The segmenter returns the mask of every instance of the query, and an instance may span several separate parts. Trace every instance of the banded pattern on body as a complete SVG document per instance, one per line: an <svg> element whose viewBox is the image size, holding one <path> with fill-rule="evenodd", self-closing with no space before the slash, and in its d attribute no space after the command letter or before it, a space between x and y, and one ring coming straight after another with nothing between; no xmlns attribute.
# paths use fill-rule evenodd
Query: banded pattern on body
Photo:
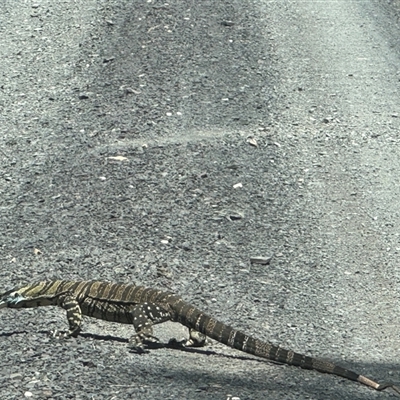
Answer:
<svg viewBox="0 0 400 400"><path fill-rule="evenodd" d="M136 332L131 338L132 346L139 346L144 339L152 340L152 325L171 320L171 312L168 301L178 297L170 293L135 285L95 281L69 281L55 280L57 281L41 282L8 291L5 296L17 294L17 301L7 305L14 308L27 308L52 305L60 306L66 310L70 331L63 336L77 336L80 332L83 315L108 321L134 325Z"/></svg>
<svg viewBox="0 0 400 400"><path fill-rule="evenodd" d="M169 320L181 323L190 329L190 338L185 345L203 345L207 336L231 347L256 356L303 368L336 375L361 383L377 390L381 390L390 387L400 394L400 389L392 384L380 384L368 378L330 362L300 354L252 337L225 324L213 318L185 301L179 296L172 293L132 284L124 284L96 281L57 281L40 282L11 290L2 295L0 301L0 307L24 308L53 305L63 307L66 311L70 329L66 336L76 336L80 331L83 315L109 321L130 324L134 326L136 332L129 341L132 348L139 349L143 346L143 341L155 341L152 326Z"/></svg>

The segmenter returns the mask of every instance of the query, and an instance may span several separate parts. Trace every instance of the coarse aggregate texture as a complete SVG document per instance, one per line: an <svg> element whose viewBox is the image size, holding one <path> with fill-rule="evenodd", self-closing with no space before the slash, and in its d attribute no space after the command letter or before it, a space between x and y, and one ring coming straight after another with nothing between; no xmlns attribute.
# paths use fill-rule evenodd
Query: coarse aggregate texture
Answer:
<svg viewBox="0 0 400 400"><path fill-rule="evenodd" d="M257 1L249 0L155 1L79 0L24 2L3 0L0 4L0 172L1 280L4 290L19 283L47 279L97 279L138 283L172 290L210 314L257 337L306 354L333 360L375 380L400 382L399 352L399 169L399 85L399 3L395 1ZM84 336L64 341L49 338L48 331L67 327L63 310L44 308L22 311L2 310L0 337L0 398L5 400L29 398L36 399L367 399L394 398L392 391L378 392L341 378L258 360L213 342L210 347L184 351L160 347L140 356L126 349L131 327L85 319ZM156 331L161 337L184 332L172 326L159 326ZM250 264L250 257L272 257L268 265Z"/></svg>

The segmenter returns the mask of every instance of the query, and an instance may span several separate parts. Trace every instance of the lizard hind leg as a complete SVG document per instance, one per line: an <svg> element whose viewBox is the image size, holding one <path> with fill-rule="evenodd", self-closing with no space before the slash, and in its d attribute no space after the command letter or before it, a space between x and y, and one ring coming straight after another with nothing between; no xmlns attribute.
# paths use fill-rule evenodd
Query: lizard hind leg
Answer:
<svg viewBox="0 0 400 400"><path fill-rule="evenodd" d="M193 329L190 329L190 338L187 340L186 345L187 346L198 347L202 347L206 345L207 343L207 336L202 333Z"/></svg>
<svg viewBox="0 0 400 400"><path fill-rule="evenodd" d="M159 339L153 335L153 325L170 319L170 315L160 307L156 305L148 303L141 303L143 304L138 304L132 309L131 314L136 333L130 338L128 347L138 352L143 352L144 342L159 342Z"/></svg>

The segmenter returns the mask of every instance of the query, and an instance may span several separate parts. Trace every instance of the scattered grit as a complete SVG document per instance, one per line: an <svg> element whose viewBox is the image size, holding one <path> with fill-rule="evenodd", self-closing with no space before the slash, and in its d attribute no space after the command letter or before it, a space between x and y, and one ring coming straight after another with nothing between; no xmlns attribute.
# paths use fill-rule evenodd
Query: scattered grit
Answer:
<svg viewBox="0 0 400 400"><path fill-rule="evenodd" d="M137 282L174 291L214 316L253 335L310 355L328 358L376 380L399 382L399 207L399 59L397 2L327 2L227 0L157 1L80 0L24 2L3 0L0 5L0 119L0 168L1 278L3 289L30 281L55 278ZM0 399L31 399L365 399L392 398L392 392L379 393L344 379L257 360L216 343L197 351L155 350L140 356L125 349L131 327L85 320L84 331L93 334L65 341L50 339L48 331L67 327L63 310L45 308L1 313ZM157 330L161 338L185 334L179 328L160 326ZM249 262L256 257L268 258L268 263Z"/></svg>

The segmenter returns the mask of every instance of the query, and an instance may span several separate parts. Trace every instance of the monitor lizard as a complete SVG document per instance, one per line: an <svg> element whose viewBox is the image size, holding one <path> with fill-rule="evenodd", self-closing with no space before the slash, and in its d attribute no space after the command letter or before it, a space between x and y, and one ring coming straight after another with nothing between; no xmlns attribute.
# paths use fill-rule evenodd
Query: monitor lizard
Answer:
<svg viewBox="0 0 400 400"><path fill-rule="evenodd" d="M331 362L300 354L252 337L225 324L213 318L194 306L183 300L180 296L173 293L131 284L126 284L96 281L80 281L55 280L35 283L10 290L0 296L0 308L27 308L43 306L59 306L66 310L67 317L69 324L69 331L65 333L58 332L56 336L63 337L76 336L80 333L83 315L109 321L134 325L136 333L129 340L130 347L138 351L142 351L144 342L158 341L153 335L152 326L169 320L180 323L189 328L191 337L181 346L201 346L205 344L207 336L235 349L263 358L286 364L339 376L358 382L379 391L389 387L400 394L400 388L388 383L380 384L373 380L350 370L346 369Z"/></svg>

